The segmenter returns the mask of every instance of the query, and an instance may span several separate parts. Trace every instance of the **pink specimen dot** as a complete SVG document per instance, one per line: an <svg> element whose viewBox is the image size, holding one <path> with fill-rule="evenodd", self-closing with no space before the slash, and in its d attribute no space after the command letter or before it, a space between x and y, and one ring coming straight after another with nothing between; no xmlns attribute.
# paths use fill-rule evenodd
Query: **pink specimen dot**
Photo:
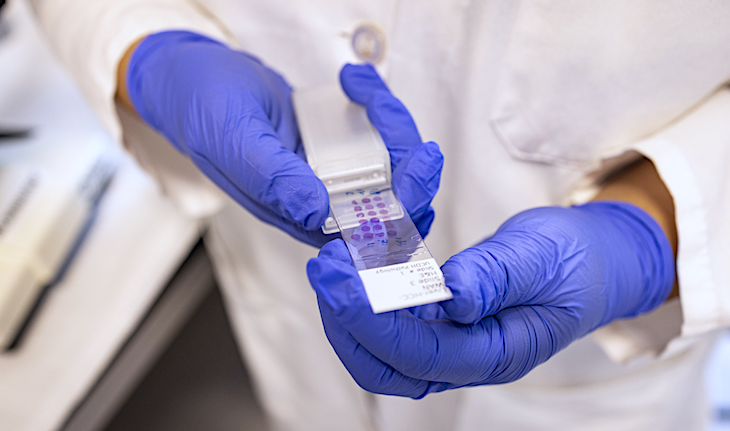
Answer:
<svg viewBox="0 0 730 431"><path fill-rule="evenodd" d="M352 203L352 204L357 205L358 203L358 201L357 200L353 200Z"/></svg>
<svg viewBox="0 0 730 431"><path fill-rule="evenodd" d="M364 213L358 213L359 214L355 214L357 215L355 216L359 218L364 217Z"/></svg>
<svg viewBox="0 0 730 431"><path fill-rule="evenodd" d="M361 224L362 226L362 224L366 224L367 222L367 220L363 219L362 219L358 221L360 225Z"/></svg>
<svg viewBox="0 0 730 431"><path fill-rule="evenodd" d="M377 196L372 199L375 201L381 201L382 199L381 197Z"/></svg>
<svg viewBox="0 0 730 431"><path fill-rule="evenodd" d="M362 207L360 206L355 206L354 209L354 211L362 211Z"/></svg>
<svg viewBox="0 0 730 431"><path fill-rule="evenodd" d="M375 218L371 218L370 221L372 223L378 223L381 221L378 218L374 217Z"/></svg>
<svg viewBox="0 0 730 431"><path fill-rule="evenodd" d="M377 213L374 211L370 211L369 210L368 215L373 216L375 216Z"/></svg>
<svg viewBox="0 0 730 431"><path fill-rule="evenodd" d="M373 229L376 230L382 230L383 227L382 226L378 224L378 225L373 226Z"/></svg>
<svg viewBox="0 0 730 431"><path fill-rule="evenodd" d="M367 232L371 230L372 229L368 226L362 226L361 228L363 232Z"/></svg>
<svg viewBox="0 0 730 431"><path fill-rule="evenodd" d="M371 233L366 233L362 236L366 239L371 239L373 238L373 234Z"/></svg>
<svg viewBox="0 0 730 431"><path fill-rule="evenodd" d="M382 232L379 232L375 234L377 237L383 237L385 234Z"/></svg>
<svg viewBox="0 0 730 431"><path fill-rule="evenodd" d="M380 214L388 214L388 211L386 210L380 210Z"/></svg>
<svg viewBox="0 0 730 431"><path fill-rule="evenodd" d="M352 237L353 240L357 240L361 239L361 236L358 234L353 234Z"/></svg>
<svg viewBox="0 0 730 431"><path fill-rule="evenodd" d="M389 228L392 228L396 225L393 222L387 221L385 222L385 226Z"/></svg>
<svg viewBox="0 0 730 431"><path fill-rule="evenodd" d="M395 236L397 235L397 231L393 230L388 230L390 231L387 231L388 236Z"/></svg>
<svg viewBox="0 0 730 431"><path fill-rule="evenodd" d="M366 198L362 199L362 202L367 204L368 203L372 202L371 201L369 198Z"/></svg>
<svg viewBox="0 0 730 431"><path fill-rule="evenodd" d="M369 204L364 207L367 209L373 209L374 207L373 205Z"/></svg>
<svg viewBox="0 0 730 431"><path fill-rule="evenodd" d="M383 217L382 220L387 222L391 220L391 217ZM391 226L388 227L392 227L392 223L391 222Z"/></svg>
<svg viewBox="0 0 730 431"><path fill-rule="evenodd" d="M381 202L382 203L378 203L377 206L379 208L385 208L386 205L385 204Z"/></svg>

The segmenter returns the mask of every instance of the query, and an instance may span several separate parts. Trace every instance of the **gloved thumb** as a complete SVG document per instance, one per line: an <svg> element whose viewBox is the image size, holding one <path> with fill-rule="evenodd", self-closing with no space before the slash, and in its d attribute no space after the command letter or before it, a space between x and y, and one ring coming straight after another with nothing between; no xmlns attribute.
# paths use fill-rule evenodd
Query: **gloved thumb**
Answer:
<svg viewBox="0 0 730 431"><path fill-rule="evenodd" d="M580 285L561 286L560 290L551 286L558 286L563 279L590 266L593 262L588 260L585 245L578 241L574 241L571 235L551 235L548 219L557 219L569 210L555 206L524 211L506 222L493 237L452 257L442 267L446 285L451 288L454 298L441 304L451 319L463 323L475 323L487 316L491 316L506 308L523 305L560 303L564 306L579 306L578 302L583 296L578 292Z"/></svg>
<svg viewBox="0 0 730 431"><path fill-rule="evenodd" d="M438 190L444 159L437 144L433 142L428 142L415 148L411 156L403 159L401 163L395 168L393 175L393 182L404 206L416 224L419 231L423 237L427 234L434 219L434 210L430 205Z"/></svg>

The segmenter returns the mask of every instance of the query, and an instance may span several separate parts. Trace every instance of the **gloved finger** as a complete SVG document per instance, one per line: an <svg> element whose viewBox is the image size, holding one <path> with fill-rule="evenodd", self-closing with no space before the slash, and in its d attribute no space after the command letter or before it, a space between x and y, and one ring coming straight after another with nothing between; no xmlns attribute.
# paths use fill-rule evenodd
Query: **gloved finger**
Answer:
<svg viewBox="0 0 730 431"><path fill-rule="evenodd" d="M362 388L371 392L390 395L398 395L416 398L424 395L427 391L430 382L410 378L403 375L378 359L371 354L350 335L337 321L329 304L318 295L318 302L321 316L327 338L341 361L351 375Z"/></svg>
<svg viewBox="0 0 730 431"><path fill-rule="evenodd" d="M227 180L252 200L272 211L277 216L302 227L306 230L317 230L323 223L328 213L328 194L323 184L315 175L310 167L297 155L284 147L269 121L262 113L253 112L240 119L236 124L230 126L230 130L221 137L229 148L225 158L209 161L207 154L219 154L214 151L198 151L195 158L207 160L216 167Z"/></svg>
<svg viewBox="0 0 730 431"><path fill-rule="evenodd" d="M486 360L480 375L473 381L479 384L499 384L512 382L522 377L537 366L544 362L576 338L575 332L577 315L573 312L559 307L533 306L518 306L505 309L494 316L486 318L476 326L488 327L490 333L500 345L501 355L486 355L493 360Z"/></svg>
<svg viewBox="0 0 730 431"><path fill-rule="evenodd" d="M375 357L352 336L338 321L331 305L332 301L327 291L319 288L323 283L342 289L344 284L357 280L357 273L350 260L346 247L342 241L335 240L325 245L321 250L318 258L310 260L307 267L308 276L317 293L319 307L326 335L338 356L358 384L365 389L371 392L420 398L428 393L440 391L453 387L453 385L410 378Z"/></svg>
<svg viewBox="0 0 730 431"><path fill-rule="evenodd" d="M326 258L326 259L349 265L356 272L347 247L344 242L335 240L324 245L320 250L318 254L318 258ZM344 279L335 281L343 281L349 278L343 275Z"/></svg>
<svg viewBox="0 0 730 431"><path fill-rule="evenodd" d="M431 382L426 392L434 392L448 388L477 385L509 383L520 378L555 354L578 336L576 330L580 316L573 311L557 307L535 306L519 306L506 309L473 325L460 325L448 320L420 321L412 317L382 325L376 320L365 316L362 323L343 324L336 308L333 314L342 327L363 347L375 357L407 377ZM413 322L427 326L434 335L436 342L432 343L420 336L423 332L414 328ZM407 313L403 311L394 314Z"/></svg>
<svg viewBox="0 0 730 431"><path fill-rule="evenodd" d="M482 370L502 358L502 347L501 331L493 325L481 325L463 326L447 320L424 321L419 319L407 310L403 310L376 315L372 312L361 281L351 263L345 261L346 249L342 242L336 241L325 246L319 258L313 259L308 264L309 279L319 298L328 305L337 324L376 358L406 376L415 379L459 385L471 383L482 376Z"/></svg>
<svg viewBox="0 0 730 431"><path fill-rule="evenodd" d="M202 158L196 154L191 154L191 159L201 171L213 181L225 192L237 202L243 206L256 217L267 223L278 227L292 236L304 242L316 247L320 247L338 237L341 237L339 233L335 234L325 235L321 229L307 230L301 224L293 222L283 217L276 214L267 207L258 202L254 201L235 184L228 179L219 169L208 161L207 158Z"/></svg>
<svg viewBox="0 0 730 431"><path fill-rule="evenodd" d="M352 101L365 106L369 118L374 127L379 131L391 155L391 162L396 167L407 152L422 144L422 140L415 124L410 114L403 104L393 96L372 65L354 65L348 64L343 67L340 74L340 80L344 91Z"/></svg>
<svg viewBox="0 0 730 431"><path fill-rule="evenodd" d="M406 209L417 224L418 230L423 234L428 231L433 220L433 209L429 206L438 191L444 158L435 142L427 142L413 150L412 155L401 162L395 169L393 175L393 183Z"/></svg>
<svg viewBox="0 0 730 431"><path fill-rule="evenodd" d="M446 284L452 291L453 299L440 303L450 318L461 323L473 323L507 308L522 305L560 304L565 307L580 307L581 284L556 288L558 283L572 272L591 263L586 260L586 251L565 235L555 236L543 233L544 219L531 219L531 213L536 210L528 210L508 220L492 238L475 247L467 249L450 258L442 267ZM563 212L565 208L540 208L543 214L548 211Z"/></svg>
<svg viewBox="0 0 730 431"><path fill-rule="evenodd" d="M445 285L451 289L453 299L441 302L440 304L451 320L465 324L477 323L486 317L494 314L501 309L500 299L507 291L506 281L507 281L505 268L488 252L479 248L473 247L465 250L450 258L441 268L444 275Z"/></svg>
<svg viewBox="0 0 730 431"><path fill-rule="evenodd" d="M338 262L343 264L345 268L353 268L345 270L342 279L332 280L336 282L352 279L356 274L356 270L353 265L350 253L344 242L340 239L331 241L323 246L320 251L318 257ZM445 313L438 304L433 303L416 307L412 307L407 310L417 317L424 320L429 319L437 319L446 318Z"/></svg>
<svg viewBox="0 0 730 431"><path fill-rule="evenodd" d="M291 96L292 89L286 81L281 76L266 68L268 85L277 90L265 93L268 97L274 97L274 99L263 108L284 148L296 153L301 158L305 160L304 154Z"/></svg>
<svg viewBox="0 0 730 431"><path fill-rule="evenodd" d="M419 398L428 393L457 387L511 382L520 378L556 353L576 337L578 314L564 308L539 306L521 306L506 309L473 325L460 325L447 321L420 322L410 313L403 311L375 316L365 308L354 307L359 295L352 293L358 282L352 275L353 268L344 261L345 247L339 244L338 256L317 258L311 261L308 270L311 282L317 291L320 309L328 338L343 363L361 386L372 392L403 395ZM417 329L412 324L427 326L438 341L434 344ZM347 303L347 310L341 308L343 298Z"/></svg>
<svg viewBox="0 0 730 431"><path fill-rule="evenodd" d="M419 319L424 320L429 320L444 319L449 318L439 304L435 303L428 304L410 308L406 309Z"/></svg>

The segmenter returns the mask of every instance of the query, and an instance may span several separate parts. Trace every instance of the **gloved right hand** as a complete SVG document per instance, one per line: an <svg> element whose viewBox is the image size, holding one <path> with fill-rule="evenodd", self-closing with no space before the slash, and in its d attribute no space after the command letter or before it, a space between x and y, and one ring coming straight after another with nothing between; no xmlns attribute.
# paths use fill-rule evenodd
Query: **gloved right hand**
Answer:
<svg viewBox="0 0 730 431"><path fill-rule="evenodd" d="M373 315L361 280L342 241L336 240L323 247L318 257L309 261L306 271L316 292L326 335L344 365L362 387L373 392L419 398L431 393L465 386L506 383L516 380L575 340L614 320L636 316L658 307L669 295L675 279L673 250L660 226L648 213L630 203L603 201L570 208L546 207L524 211L505 222L493 237L452 257L442 267L446 284L453 291L453 299L439 303L441 310L431 305Z"/></svg>
<svg viewBox="0 0 730 431"><path fill-rule="evenodd" d="M319 245L328 240L319 229L328 214L328 195L324 186L304 160L303 153L291 100L291 88L282 77L248 54L233 50L214 40L186 31L167 31L148 36L141 41L131 57L126 76L127 90L133 105L140 117L160 132L181 152L190 158L206 175L235 200L260 219L280 228L295 237L310 244Z"/></svg>
<svg viewBox="0 0 730 431"><path fill-rule="evenodd" d="M132 55L126 74L127 91L134 107L143 120L159 131L221 188L257 217L312 245L321 246L338 235L324 235L319 229L328 213L328 196L325 187L305 162L291 99L291 88L282 77L248 54L236 51L203 36L185 31L167 31L151 35L142 40ZM363 105L390 152L393 170L393 185L420 231L425 236L434 218L430 203L438 188L443 159L436 143L422 143L414 122L405 108L391 93L371 66L346 65L340 76L343 87L352 100Z"/></svg>

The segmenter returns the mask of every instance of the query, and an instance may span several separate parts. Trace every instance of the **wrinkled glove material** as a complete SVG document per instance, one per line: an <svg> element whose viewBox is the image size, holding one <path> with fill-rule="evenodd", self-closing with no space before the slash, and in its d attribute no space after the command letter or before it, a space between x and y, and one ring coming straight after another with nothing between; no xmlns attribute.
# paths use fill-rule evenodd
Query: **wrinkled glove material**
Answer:
<svg viewBox="0 0 730 431"><path fill-rule="evenodd" d="M130 61L126 83L132 104L142 119L165 136L178 150L189 157L206 175L235 200L259 218L310 244L320 246L333 238L318 231L328 214L328 197L326 189L305 161L291 98L292 89L282 77L251 55L233 50L214 40L186 31L166 31L147 36L136 48ZM438 186L442 157L436 145L421 145L419 136L418 146L404 152L405 163L394 162L394 187L400 190L406 209L414 208L417 224L427 229L433 217L430 202ZM343 82L356 93L365 97L376 89L386 108L395 100L372 68L365 66L349 66L355 70L368 69L355 77L343 72ZM397 130L399 121L412 120L401 115L399 105L394 108L394 119L388 113L380 126ZM392 151L400 153L404 144L396 139ZM376 114L382 108L371 108Z"/></svg>
<svg viewBox="0 0 730 431"><path fill-rule="evenodd" d="M370 309L362 284L348 259L346 247L339 241L330 242L308 265L309 279L317 293L322 319L328 339L353 378L364 388L372 392L420 398L429 393L465 386L507 383L520 378L573 341L614 320L636 316L658 307L669 295L675 280L674 257L672 249L659 225L644 211L628 203L604 201L571 208L549 207L532 209L516 215L503 224L491 238L452 257L442 267L446 281L455 296L452 300L442 302L439 310L431 306L374 315Z"/></svg>

